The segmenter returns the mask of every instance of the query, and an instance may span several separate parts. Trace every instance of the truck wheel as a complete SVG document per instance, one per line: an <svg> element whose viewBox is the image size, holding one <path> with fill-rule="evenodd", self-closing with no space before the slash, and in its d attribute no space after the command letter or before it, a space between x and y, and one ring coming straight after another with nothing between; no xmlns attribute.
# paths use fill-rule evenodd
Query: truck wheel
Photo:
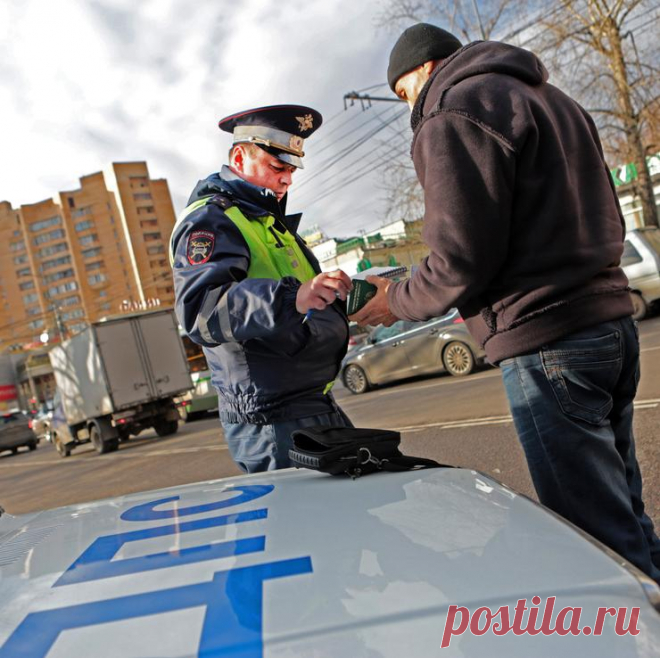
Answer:
<svg viewBox="0 0 660 658"><path fill-rule="evenodd" d="M154 423L154 428L157 434L161 437L170 435L175 434L178 430L178 420L173 420L169 421L162 419L160 419Z"/></svg>
<svg viewBox="0 0 660 658"><path fill-rule="evenodd" d="M114 451L118 449L119 442L118 438L106 439L103 438L99 428L96 424L91 426L90 433L90 439L96 450L99 454L105 454Z"/></svg>
<svg viewBox="0 0 660 658"><path fill-rule="evenodd" d="M52 435L55 446L58 453L62 458L69 457L71 452L71 447L64 444L56 433L53 433Z"/></svg>

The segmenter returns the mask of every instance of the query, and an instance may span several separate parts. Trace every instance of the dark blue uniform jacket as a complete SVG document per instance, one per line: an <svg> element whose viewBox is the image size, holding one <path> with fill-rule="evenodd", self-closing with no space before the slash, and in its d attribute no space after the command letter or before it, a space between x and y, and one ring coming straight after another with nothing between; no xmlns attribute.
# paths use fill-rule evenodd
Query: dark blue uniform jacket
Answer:
<svg viewBox="0 0 660 658"><path fill-rule="evenodd" d="M306 324L294 305L300 282L293 276L278 280L247 278L251 252L240 231L219 205L207 204L191 213L177 224L172 236L173 266L177 318L191 339L202 346L212 372L212 381L218 393L221 420L232 423L244 422L260 424L303 417L333 411L336 406L331 396L323 392L327 384L335 379L347 348L348 326L342 302L338 301L323 311L315 311ZM252 185L234 174L227 166L198 183L189 200L189 205L203 196L220 195L238 207L247 218L273 215L295 234L301 215L285 216L283 210L285 199L278 203L276 196L269 190ZM213 235L212 252L206 262L192 265L187 255L189 235L198 231ZM312 267L320 273L318 261L301 239L297 238Z"/></svg>

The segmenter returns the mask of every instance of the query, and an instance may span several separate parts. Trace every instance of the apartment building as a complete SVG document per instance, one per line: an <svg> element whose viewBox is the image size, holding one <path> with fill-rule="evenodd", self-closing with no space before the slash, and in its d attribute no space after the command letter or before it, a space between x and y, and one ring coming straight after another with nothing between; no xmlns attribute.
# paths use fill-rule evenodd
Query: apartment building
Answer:
<svg viewBox="0 0 660 658"><path fill-rule="evenodd" d="M59 192L54 198L14 208L7 202L0 202L0 349L38 342L44 332L56 336L78 332L89 322L127 310L158 305L171 306L174 301L172 278L167 255L169 237L176 220L167 181L150 179L146 162L112 163L108 170L81 177L79 189Z"/></svg>

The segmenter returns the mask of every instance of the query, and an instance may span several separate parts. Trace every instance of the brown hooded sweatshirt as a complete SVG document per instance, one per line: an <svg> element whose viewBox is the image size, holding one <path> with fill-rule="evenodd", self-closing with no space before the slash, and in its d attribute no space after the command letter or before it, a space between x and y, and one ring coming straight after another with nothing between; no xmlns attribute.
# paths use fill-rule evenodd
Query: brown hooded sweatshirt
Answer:
<svg viewBox="0 0 660 658"><path fill-rule="evenodd" d="M392 313L406 320L423 320L443 314L457 306L472 335L483 345L491 363L529 352L587 326L632 314L627 279L619 265L625 232L624 222L593 120L576 102L547 82L547 72L536 56L525 50L497 42L475 42L460 49L436 70L422 91L412 112L412 157L425 197L423 238L431 252L410 280L390 286L388 297Z"/></svg>

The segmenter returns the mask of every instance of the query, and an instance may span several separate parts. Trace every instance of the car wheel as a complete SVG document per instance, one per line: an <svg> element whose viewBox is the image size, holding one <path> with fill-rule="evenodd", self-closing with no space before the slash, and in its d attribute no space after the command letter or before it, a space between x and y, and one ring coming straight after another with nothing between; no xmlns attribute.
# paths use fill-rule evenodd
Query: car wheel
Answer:
<svg viewBox="0 0 660 658"><path fill-rule="evenodd" d="M14 447L10 449L13 455L19 454L18 453L18 447Z"/></svg>
<svg viewBox="0 0 660 658"><path fill-rule="evenodd" d="M473 371L475 364L474 357L469 347L463 343L455 341L449 343L444 349L442 357L443 364L448 373L453 376L464 376L469 374Z"/></svg>
<svg viewBox="0 0 660 658"><path fill-rule="evenodd" d="M37 449L37 443L35 442L27 444L30 451L33 451Z"/></svg>
<svg viewBox="0 0 660 658"><path fill-rule="evenodd" d="M356 365L350 364L344 371L343 377L345 386L354 394L360 394L369 390L370 386L366 374L363 369Z"/></svg>
<svg viewBox="0 0 660 658"><path fill-rule="evenodd" d="M631 292L630 295L633 305L633 311L632 318L637 321L641 320L646 316L647 312L647 304L639 293Z"/></svg>
<svg viewBox="0 0 660 658"><path fill-rule="evenodd" d="M52 433L52 439L56 449L60 457L64 458L70 456L71 450L70 446L64 444L60 438L56 433Z"/></svg>
<svg viewBox="0 0 660 658"><path fill-rule="evenodd" d="M96 450L100 454L105 454L114 451L118 449L119 442L119 438L108 439L104 439L98 426L93 424L90 430L90 439Z"/></svg>

